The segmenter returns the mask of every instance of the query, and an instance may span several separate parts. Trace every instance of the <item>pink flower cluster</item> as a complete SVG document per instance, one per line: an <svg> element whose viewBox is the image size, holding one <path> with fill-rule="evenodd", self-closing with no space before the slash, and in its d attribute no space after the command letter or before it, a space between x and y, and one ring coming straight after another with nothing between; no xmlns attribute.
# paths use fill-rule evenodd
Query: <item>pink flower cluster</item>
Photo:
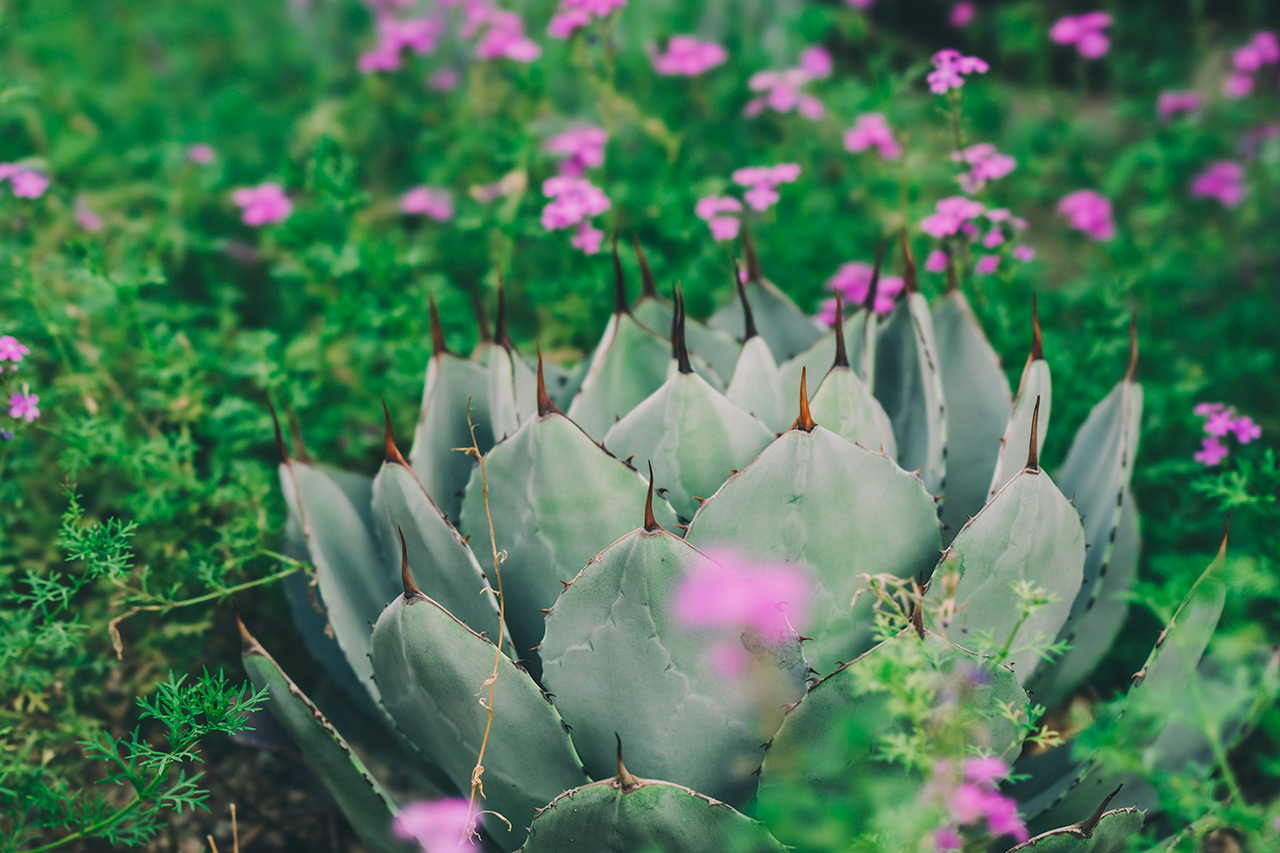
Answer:
<svg viewBox="0 0 1280 853"><path fill-rule="evenodd" d="M1223 91L1227 97L1237 99L1245 97L1252 92L1255 84L1255 75L1265 67L1280 62L1280 44L1274 32L1260 31L1254 35L1250 41L1236 50L1232 57L1232 73L1224 80Z"/></svg>
<svg viewBox="0 0 1280 853"><path fill-rule="evenodd" d="M666 76L697 76L727 61L727 52L719 45L713 42L704 42L688 35L675 35L670 38L663 53L654 55L653 62L655 70L658 74Z"/></svg>
<svg viewBox="0 0 1280 853"><path fill-rule="evenodd" d="M956 162L962 162L970 166L970 172L959 175L957 179L962 189L967 193L973 194L983 187L987 181L1001 178L1009 174L1016 166L1016 160L1011 156L999 153L989 142L971 146L962 152L952 152L951 159Z"/></svg>
<svg viewBox="0 0 1280 853"><path fill-rule="evenodd" d="M839 293L845 306L857 306L866 303L875 269L870 264L855 261L842 264L826 284L827 289ZM886 314L893 310L896 296L904 290L905 282L901 276L882 276L877 284L875 301L872 309L878 314ZM827 299L822 303L818 317L827 325L834 326L836 321L836 299Z"/></svg>
<svg viewBox="0 0 1280 853"><path fill-rule="evenodd" d="M212 163L216 156L216 152L210 145L202 143L198 143L188 146L186 152L187 158L190 162L201 165Z"/></svg>
<svg viewBox="0 0 1280 853"><path fill-rule="evenodd" d="M423 215L437 221L447 221L453 218L454 210L452 196L448 190L439 187L419 186L410 190L400 197L400 209L407 215Z"/></svg>
<svg viewBox="0 0 1280 853"><path fill-rule="evenodd" d="M1239 205L1245 196L1245 189L1243 183L1244 172L1241 164L1231 161L1218 161L1194 178L1190 188L1190 195L1194 198L1213 198L1225 206L1232 207Z"/></svg>
<svg viewBox="0 0 1280 853"><path fill-rule="evenodd" d="M388 13L379 14L377 22L378 40L372 49L360 55L356 64L361 72L394 71L402 66L402 52L406 49L420 55L433 53L446 30L445 20L439 16L399 19Z"/></svg>
<svg viewBox="0 0 1280 853"><path fill-rule="evenodd" d="M1105 241L1112 239L1115 233L1111 202L1094 190L1079 190L1068 195L1061 199L1057 207L1058 212L1066 216L1071 227L1081 231L1094 240Z"/></svg>
<svg viewBox="0 0 1280 853"><path fill-rule="evenodd" d="M1167 91L1161 93L1157 100L1157 113L1161 121L1167 122L1179 114L1194 114L1202 108L1202 100L1199 94L1194 91Z"/></svg>
<svg viewBox="0 0 1280 853"><path fill-rule="evenodd" d="M49 180L46 174L13 163L0 163L0 184L7 180L11 183L12 191L15 197L28 198L38 198L43 195L49 184Z"/></svg>
<svg viewBox="0 0 1280 853"><path fill-rule="evenodd" d="M575 31L588 25L593 18L605 18L615 10L625 7L627 0L561 0L560 5L548 26L548 34L557 39L569 39Z"/></svg>
<svg viewBox="0 0 1280 853"><path fill-rule="evenodd" d="M1027 840L1029 834L1017 811L1017 803L999 792L996 786L1009 772L1003 761L995 757L967 758L963 764L962 779L957 782L950 761L941 761L936 765L925 791L935 797L940 797L945 804L951 823L935 831L934 840L936 851L959 851L964 847L959 828L985 823L985 832L995 836L1013 836L1019 843Z"/></svg>
<svg viewBox="0 0 1280 853"><path fill-rule="evenodd" d="M11 363L11 369L16 370L18 365L30 351L28 347L22 344L14 337L10 335L0 336L0 372L3 372L3 363L7 361Z"/></svg>
<svg viewBox="0 0 1280 853"><path fill-rule="evenodd" d="M28 388L24 385L23 391L12 394L9 400L9 417L31 423L40 417L40 411L37 405L40 399L38 395L30 393Z"/></svg>
<svg viewBox="0 0 1280 853"><path fill-rule="evenodd" d="M91 208L86 197L82 195L77 195L74 200L74 207L73 218L80 227L89 232L97 232L103 228L104 222L101 216Z"/></svg>
<svg viewBox="0 0 1280 853"><path fill-rule="evenodd" d="M469 801L465 797L413 803L404 807L396 817L393 826L395 835L404 840L418 842L423 853L477 853L480 849L473 839L476 816Z"/></svg>
<svg viewBox="0 0 1280 853"><path fill-rule="evenodd" d="M787 565L763 566L754 564L729 551L714 551L691 568L676 591L673 604L676 618L687 627L697 630L728 630L738 636L745 630L753 632L766 642L778 643L793 635L795 626L804 625L810 593L809 582L798 569ZM712 663L724 676L740 675L748 662L740 640L725 642L712 651Z"/></svg>
<svg viewBox="0 0 1280 853"><path fill-rule="evenodd" d="M696 215L708 223L713 239L717 241L735 240L739 233L741 222L742 203L736 198L725 196L708 196L698 200L695 209Z"/></svg>
<svg viewBox="0 0 1280 853"><path fill-rule="evenodd" d="M891 129L882 113L866 113L858 116L853 127L845 132L844 143L846 150L856 153L875 147L883 160L896 159L901 156L901 148L894 138Z"/></svg>
<svg viewBox="0 0 1280 853"><path fill-rule="evenodd" d="M543 207L541 218L543 227L549 231L575 227L571 244L586 254L594 254L598 252L604 233L593 226L590 219L608 210L612 206L605 193L585 178L561 175L547 179L543 184L543 195L552 200Z"/></svg>
<svg viewBox="0 0 1280 853"><path fill-rule="evenodd" d="M732 173L732 179L737 185L747 188L743 198L754 211L765 212L780 199L776 189L781 184L794 182L800 174L800 165L793 163L785 163L767 167L749 167L738 169Z"/></svg>
<svg viewBox="0 0 1280 853"><path fill-rule="evenodd" d="M1194 460L1209 466L1217 466L1229 452L1228 447L1219 440L1233 433L1239 443L1246 444L1261 436L1261 429L1249 416L1238 416L1234 410L1221 403L1200 403L1194 409L1194 414L1206 418L1204 429L1208 436L1202 440L1202 449L1194 454Z"/></svg>
<svg viewBox="0 0 1280 853"><path fill-rule="evenodd" d="M816 79L828 77L832 73L833 63L830 55L824 48L814 46L801 52L798 67L777 71L762 71L752 75L747 84L751 91L765 93L749 100L743 112L748 117L758 116L767 108L779 113L797 112L801 115L814 121L821 120L825 115L825 107L818 98L801 90L804 85Z"/></svg>
<svg viewBox="0 0 1280 853"><path fill-rule="evenodd" d="M280 222L287 218L292 213L292 204L279 183L269 182L257 186L237 189L232 194L232 201L242 208L242 221L249 226L260 226Z"/></svg>
<svg viewBox="0 0 1280 853"><path fill-rule="evenodd" d="M1089 59L1097 59L1104 55L1109 48L1110 42L1108 37L1103 31L1112 24L1111 16L1104 12L1092 12L1078 16L1064 16L1054 23L1049 32L1049 38L1056 43L1075 46L1081 55Z"/></svg>
<svg viewBox="0 0 1280 853"><path fill-rule="evenodd" d="M523 63L530 63L540 56L542 48L526 36L523 18L518 14L500 8L491 0L439 0L442 8L461 7L464 15L464 22L458 33L462 38L469 39L479 36L474 53L478 59L487 60L504 58Z"/></svg>
<svg viewBox="0 0 1280 853"><path fill-rule="evenodd" d="M939 201L935 207L935 213L921 221L922 230L938 239L951 240L961 237L988 250L995 250L1006 244L1009 238L1026 229L1026 221L1003 208L986 209L979 203L960 195ZM930 252L923 267L928 271L938 273L946 271L949 259L948 252L940 248ZM981 255L974 265L977 274L992 274L998 270L1002 255L997 253ZM1035 249L1025 245L1016 245L1009 250L1009 255L1019 261L1025 262L1035 259ZM979 216L986 221L982 226L978 222Z"/></svg>
<svg viewBox="0 0 1280 853"><path fill-rule="evenodd" d="M920 226L925 233L940 239L961 232L963 228L984 211L984 206L978 202L963 196L953 196L938 201L935 206L935 212L921 221Z"/></svg>
<svg viewBox="0 0 1280 853"><path fill-rule="evenodd" d="M580 176L589 168L595 168L601 166L604 160L604 151L608 136L603 127L584 125L571 128L547 141L545 148L548 152L561 156L560 174L568 176Z"/></svg>
<svg viewBox="0 0 1280 853"><path fill-rule="evenodd" d="M960 52L953 49L944 49L936 53L931 59L935 69L927 75L927 82L931 91L936 94L943 94L953 89L958 89L964 85L964 76L973 73L986 73L990 66L980 58L963 56Z"/></svg>

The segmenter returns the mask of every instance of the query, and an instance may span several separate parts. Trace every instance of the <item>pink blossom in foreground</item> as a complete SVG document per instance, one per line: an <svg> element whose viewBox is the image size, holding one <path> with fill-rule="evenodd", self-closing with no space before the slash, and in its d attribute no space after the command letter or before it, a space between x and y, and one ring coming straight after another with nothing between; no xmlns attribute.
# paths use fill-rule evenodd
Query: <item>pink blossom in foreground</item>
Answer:
<svg viewBox="0 0 1280 853"><path fill-rule="evenodd" d="M426 186L417 186L400 197L400 207L403 213L414 215L423 215L437 221L447 221L453 218L454 210L451 192L441 188Z"/></svg>
<svg viewBox="0 0 1280 853"><path fill-rule="evenodd" d="M394 821L393 828L396 837L409 841L415 841L420 845L422 853L478 853L480 847L471 839L476 817L468 800L460 798L411 803L402 809Z"/></svg>
<svg viewBox="0 0 1280 853"><path fill-rule="evenodd" d="M976 14L976 5L970 0L963 0L954 5L949 13L948 22L951 27L958 29L966 27L972 22Z"/></svg>
<svg viewBox="0 0 1280 853"><path fill-rule="evenodd" d="M1245 74L1230 74L1223 81L1223 92L1226 97L1233 99L1240 99L1246 97L1252 92L1254 85L1253 77Z"/></svg>
<svg viewBox="0 0 1280 853"><path fill-rule="evenodd" d="M855 261L843 264L826 283L826 288L840 294L845 305L863 305L869 296L874 270L872 265L862 262ZM904 290L905 282L902 277L882 276L877 284L875 302L873 308L876 313L886 314L893 310L896 296ZM832 306L832 314L834 314L834 300L831 300Z"/></svg>
<svg viewBox="0 0 1280 853"><path fill-rule="evenodd" d="M944 760L938 762L924 791L927 797L940 799L946 809L950 823L934 833L935 848L941 851L962 849L963 843L959 831L959 827L985 825L985 832L995 836L1011 835L1019 842L1027 840L1029 834L1017 811L1016 802L1000 793L996 788L998 781L1007 775L1007 769L998 758L966 759L962 780L957 778L952 763Z"/></svg>
<svg viewBox="0 0 1280 853"><path fill-rule="evenodd" d="M941 238L960 232L965 225L983 212L983 204L962 196L954 196L938 201L935 206L935 212L921 221L920 227L926 233L936 238Z"/></svg>
<svg viewBox="0 0 1280 853"><path fill-rule="evenodd" d="M1060 201L1057 208L1059 212L1068 217L1070 225L1095 240L1104 241L1110 240L1115 234L1115 227L1112 217L1112 206L1109 200L1092 190L1079 190L1068 195Z"/></svg>
<svg viewBox="0 0 1280 853"><path fill-rule="evenodd" d="M1243 168L1240 164L1230 161L1218 161L1194 178L1190 188L1190 195L1195 198L1213 198L1226 206L1233 207L1239 205L1245 196L1245 189L1243 183Z"/></svg>
<svg viewBox="0 0 1280 853"><path fill-rule="evenodd" d="M86 198L82 194L75 197L73 218L80 227L88 231L93 232L101 230L104 224L101 216L91 209Z"/></svg>
<svg viewBox="0 0 1280 853"><path fill-rule="evenodd" d="M711 553L690 568L675 594L674 607L676 618L686 626L695 629L712 629L751 630L769 642L780 642L794 634L793 625L804 625L810 593L809 583L800 570L788 565L757 565L729 551L720 550Z"/></svg>
<svg viewBox="0 0 1280 853"><path fill-rule="evenodd" d="M1078 16L1066 16L1058 20L1050 29L1049 38L1053 41L1060 44L1074 45L1082 56L1091 59L1098 59L1107 52L1110 43L1108 37L1103 31L1111 25L1111 16L1103 12L1093 12Z"/></svg>
<svg viewBox="0 0 1280 853"><path fill-rule="evenodd" d="M780 199L775 187L782 184L794 182L799 177L800 169L799 164L786 163L768 167L749 167L736 170L732 175L733 182L748 188L743 197L752 209L762 213L767 210Z"/></svg>
<svg viewBox="0 0 1280 853"><path fill-rule="evenodd" d="M845 132L844 143L846 150L856 153L875 147L882 159L896 159L901 156L901 151L883 114L877 113L866 113L858 116L853 127Z"/></svg>
<svg viewBox="0 0 1280 853"><path fill-rule="evenodd" d="M8 361L14 365L13 369L17 370L17 364L21 362L30 352L29 348L22 344L12 335L0 336L0 363ZM0 365L0 370L4 369Z"/></svg>
<svg viewBox="0 0 1280 853"><path fill-rule="evenodd" d="M1199 112L1202 106L1202 100L1199 94L1194 91L1167 91L1160 94L1157 101L1157 113L1161 121L1167 122L1179 114L1193 114Z"/></svg>
<svg viewBox="0 0 1280 853"><path fill-rule="evenodd" d="M49 184L49 179L45 174L17 164L9 163L0 163L0 183L9 179L14 196L24 198L38 198L43 195Z"/></svg>
<svg viewBox="0 0 1280 853"><path fill-rule="evenodd" d="M1234 420L1234 411L1225 409L1213 413L1209 417L1204 428L1206 433L1216 437L1226 436L1231 431Z"/></svg>
<svg viewBox="0 0 1280 853"><path fill-rule="evenodd" d="M799 57L799 67L814 78L825 78L831 76L833 69L833 60L830 53L824 48L820 46L812 46L803 50Z"/></svg>
<svg viewBox="0 0 1280 853"><path fill-rule="evenodd" d="M952 827L942 827L934 831L933 840L937 853L954 853L963 849L963 841L957 831Z"/></svg>
<svg viewBox="0 0 1280 853"><path fill-rule="evenodd" d="M604 151L608 136L604 128L590 125L573 127L548 140L544 150L561 156L560 171L561 175L580 176L586 169L600 167L604 160Z"/></svg>
<svg viewBox="0 0 1280 853"><path fill-rule="evenodd" d="M934 249L928 255L924 263L925 270L931 272L936 273L945 272L948 260L946 253L939 249Z"/></svg>
<svg viewBox="0 0 1280 853"><path fill-rule="evenodd" d="M37 395L28 393L24 387L24 392L15 392L9 399L9 416L29 423L38 419L40 412L37 406L41 397Z"/></svg>
<svg viewBox="0 0 1280 853"><path fill-rule="evenodd" d="M1249 416L1243 416L1236 419L1231 428L1235 435L1239 443L1246 444L1261 436L1261 427L1254 422Z"/></svg>
<svg viewBox="0 0 1280 853"><path fill-rule="evenodd" d="M741 223L740 214L742 207L741 202L731 197L708 196L698 200L695 209L695 215L708 222L714 241L724 241L736 239L739 233Z"/></svg>
<svg viewBox="0 0 1280 853"><path fill-rule="evenodd" d="M1203 402L1196 405L1193 410L1194 414L1202 416L1210 415L1220 411L1226 408L1224 404L1211 402Z"/></svg>
<svg viewBox="0 0 1280 853"><path fill-rule="evenodd" d="M1228 453L1228 448L1216 438L1210 437L1202 440L1202 449L1194 454L1194 460L1208 466L1217 466Z"/></svg>
<svg viewBox="0 0 1280 853"><path fill-rule="evenodd" d="M197 143L189 146L186 150L187 159L191 162L196 164L205 165L213 162L216 156L216 152L210 145L202 143Z"/></svg>
<svg viewBox="0 0 1280 853"><path fill-rule="evenodd" d="M666 76L697 76L727 61L727 54L723 47L713 42L705 42L686 35L675 35L670 38L664 52L653 57L654 68L658 74Z"/></svg>
<svg viewBox="0 0 1280 853"><path fill-rule="evenodd" d="M1001 178L1009 174L1016 166L1016 160L1011 156L999 153L992 144L985 143L970 146L962 152L951 152L952 161L965 163L971 167L970 172L959 175L957 179L964 191L971 194L975 193L985 185L987 181Z"/></svg>
<svg viewBox="0 0 1280 853"><path fill-rule="evenodd" d="M1002 760L993 756L970 758L966 759L963 766L964 775L966 780L975 784L996 785L1008 775L1009 769Z"/></svg>
<svg viewBox="0 0 1280 853"><path fill-rule="evenodd" d="M593 18L604 18L609 16L612 12L625 6L628 0L562 0L560 5L548 26L548 34L555 38L564 39L570 38L575 31L588 25Z"/></svg>
<svg viewBox="0 0 1280 853"><path fill-rule="evenodd" d="M973 73L986 73L989 69L988 64L980 58L963 56L960 52L952 49L946 49L937 52L932 59L935 70L929 73L926 79L931 91L936 94L944 94L952 89L958 89L964 85L964 76Z"/></svg>
<svg viewBox="0 0 1280 853"><path fill-rule="evenodd" d="M280 222L287 218L292 213L292 205L282 187L278 183L270 182L254 187L246 187L235 190L232 194L232 201L242 208L242 221L249 226L258 226Z"/></svg>
<svg viewBox="0 0 1280 853"><path fill-rule="evenodd" d="M1261 436L1261 428L1249 416L1238 416L1235 410L1221 403L1203 402L1196 405L1193 410L1194 414L1206 418L1203 428L1208 437L1202 440L1202 449L1193 455L1194 460L1208 466L1216 466L1229 452L1229 448L1220 440L1232 434L1240 444L1247 444Z"/></svg>

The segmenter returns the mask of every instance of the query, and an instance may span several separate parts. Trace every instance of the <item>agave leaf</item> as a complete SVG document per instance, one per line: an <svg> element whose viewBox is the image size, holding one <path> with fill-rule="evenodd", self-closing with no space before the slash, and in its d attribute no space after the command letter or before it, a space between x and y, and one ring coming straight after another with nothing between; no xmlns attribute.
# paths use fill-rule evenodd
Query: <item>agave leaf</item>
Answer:
<svg viewBox="0 0 1280 853"><path fill-rule="evenodd" d="M562 853L566 851L634 851L648 853L686 853L690 851L715 851L719 853L782 853L786 849L760 824L724 804L685 787L661 781L628 777L629 785L616 776L566 792L549 803L534 820L522 853Z"/></svg>
<svg viewBox="0 0 1280 853"><path fill-rule="evenodd" d="M670 343L657 333L642 325L627 313L615 313L610 320L600 343L591 358L589 368L577 393L568 409L568 414L589 436L602 438L613 424L660 387L667 377Z"/></svg>
<svg viewBox="0 0 1280 853"><path fill-rule="evenodd" d="M891 458L896 457L897 448L892 426L886 413L865 384L850 367L837 365L832 367L817 389L810 404L814 419L846 439L873 450L879 450Z"/></svg>
<svg viewBox="0 0 1280 853"><path fill-rule="evenodd" d="M994 654L1010 665L1024 685L1043 661L1039 651L1054 641L1067 618L1075 594L1080 586L1085 556L1084 534L1078 514L1045 472L1031 464L1016 476L962 529L939 563L925 596L924 625L979 652ZM1026 595L1031 593L1049 600L1028 613Z"/></svg>
<svg viewBox="0 0 1280 853"><path fill-rule="evenodd" d="M585 774L559 714L526 672L433 600L410 587L386 608L373 629L372 665L382 693L382 702L400 730L422 753L435 761L459 790L467 791L484 742L483 808L502 814L513 828L491 814L484 819L489 834L506 850L523 842L526 828L541 804L562 791L585 782Z"/></svg>
<svg viewBox="0 0 1280 853"><path fill-rule="evenodd" d="M804 833L806 827L821 826L833 803L841 803L841 812L857 819L883 813L917 797L923 781L885 755L886 736L908 729L908 722L897 714L885 682L905 669L947 676L959 683L982 683L959 704L975 717L976 747L1000 756L1017 751L1022 732L1005 714L1010 710L1025 714L1029 701L1012 673L927 631L922 639L911 627L816 683L796 706L790 709L767 751L760 776L756 815L768 825L785 816L781 824L803 835L781 837L782 842L805 849L826 849ZM875 832L869 821L857 828Z"/></svg>
<svg viewBox="0 0 1280 853"><path fill-rule="evenodd" d="M399 562L402 534L417 585L472 630L495 640L499 635L499 613L495 595L473 552L430 499L412 471L399 461L388 460L374 480L373 505L385 562L393 565ZM512 652L508 636L503 650ZM496 353L497 358L505 358L505 353Z"/></svg>
<svg viewBox="0 0 1280 853"><path fill-rule="evenodd" d="M1011 413L1012 399L1008 383L997 355L985 336L964 295L958 290L952 290L937 303L932 316L938 351L938 361L947 404L947 490L942 512L944 543L949 543L969 517L977 513L989 498L987 485L993 478L1003 435Z"/></svg>
<svg viewBox="0 0 1280 853"><path fill-rule="evenodd" d="M1140 834L1143 824L1143 813L1134 807L1103 812L1078 823L1052 830L1036 836L1010 849L1007 853L1023 853L1028 850L1037 853L1125 853L1131 849L1131 841Z"/></svg>
<svg viewBox="0 0 1280 853"><path fill-rule="evenodd" d="M254 684L269 691L267 707L304 755L362 841L372 850L382 853L407 853L411 846L393 839L390 824L398 812L394 799L373 777L342 736L254 638L241 626L244 668Z"/></svg>
<svg viewBox="0 0 1280 853"><path fill-rule="evenodd" d="M523 655L541 640L544 630L543 609L552 607L563 582L573 578L591 558L634 527L636 508L644 503L648 483L642 476L603 450L568 418L553 409L524 423L518 431L485 456L489 504L499 551L505 551L510 570L504 573L505 614L517 649ZM477 468L468 487L461 514L461 528L472 535L473 552L486 557L492 553L481 470ZM666 501L655 501L655 511L661 524L674 527L676 516Z"/></svg>
<svg viewBox="0 0 1280 853"><path fill-rule="evenodd" d="M694 319L685 318L685 332L691 357L702 358L722 386L726 378L731 376L739 354L740 346L736 339L723 332L714 330ZM664 330L672 326L674 309L671 303L656 297L643 297L632 306L632 314L638 322L649 329Z"/></svg>
<svg viewBox="0 0 1280 853"><path fill-rule="evenodd" d="M632 758L635 772L684 784L732 803L745 803L754 791L761 745L780 725L783 707L803 696L808 669L795 632L776 645L740 631L708 631L686 628L675 615L675 595L687 572L707 558L683 540L657 527L630 532L593 559L564 591L548 615L541 650L544 681L569 725L591 777L605 778L615 763L615 734L625 743L644 746ZM714 656L727 651L740 655L746 668L739 677L723 674Z"/></svg>
<svg viewBox="0 0 1280 853"><path fill-rule="evenodd" d="M752 336L744 343L725 395L734 404L758 418L775 434L785 429L790 420L789 392L784 392L781 373L767 344L761 336Z"/></svg>
<svg viewBox="0 0 1280 853"><path fill-rule="evenodd" d="M752 278L746 285L746 298L750 306L759 334L766 342L776 363L781 363L798 355L813 346L824 333L820 323L802 311L790 298L771 282L762 278ZM743 306L736 300L721 308L708 322L709 327L732 336L741 334L745 324Z"/></svg>
<svg viewBox="0 0 1280 853"><path fill-rule="evenodd" d="M897 442L899 464L908 471L917 470L930 494L941 495L945 491L947 452L947 417L933 327L926 300L917 292L910 292L894 309L877 335L874 392L891 420Z"/></svg>
<svg viewBox="0 0 1280 853"><path fill-rule="evenodd" d="M428 364L421 410L410 455L413 470L437 506L449 516L456 517L464 488L474 463L473 458L455 448L472 446L472 438L468 423L468 412L476 428L476 440L482 453L493 444L492 420L488 407L489 380L485 366L452 354L441 348L431 358Z"/></svg>
<svg viewBox="0 0 1280 853"><path fill-rule="evenodd" d="M496 442L516 431L521 423L536 414L536 378L532 368L512 349L497 345L488 364L488 407L492 433Z"/></svg>
<svg viewBox="0 0 1280 853"><path fill-rule="evenodd" d="M1073 602L1070 621L1061 637L1074 647L1033 687L1047 704L1062 699L1094 669L1108 649L1124 618L1124 598L1136 569L1139 547L1136 509L1129 486L1139 441L1143 391L1130 372L1104 399L1095 406L1077 434L1057 478L1065 494L1071 496L1084 519L1087 554L1083 584Z"/></svg>
<svg viewBox="0 0 1280 853"><path fill-rule="evenodd" d="M372 671L368 658L370 638L369 626L398 591L394 573L384 562L374 537L375 521L372 514L372 479L290 459L280 466L281 485L291 513L298 517L316 573L316 578L334 636L354 674L375 701L379 693L370 678Z"/></svg>
<svg viewBox="0 0 1280 853"><path fill-rule="evenodd" d="M1037 421L1037 455L1041 451L1048 431L1052 406L1051 379L1048 362L1033 352L1024 369L1010 418L1001 440L995 468L988 490L988 501L1021 470L1028 450L1033 416Z"/></svg>
<svg viewBox="0 0 1280 853"><path fill-rule="evenodd" d="M720 546L735 549L755 560L796 565L807 575L813 587L807 622L795 627L814 638L805 654L819 672L827 672L868 647L872 629L869 596L850 607L862 573L915 577L932 569L941 542L934 502L917 477L900 469L892 459L854 444L810 421L811 429L793 428L770 445L746 468L728 480L701 508L688 529L687 541L703 550Z"/></svg>
<svg viewBox="0 0 1280 853"><path fill-rule="evenodd" d="M656 483L660 484L673 508L684 518L692 518L698 507L697 498L712 495L735 469L746 466L776 435L759 420L736 406L697 375L675 372L662 387L613 426L605 437L605 445L623 458L652 461Z"/></svg>

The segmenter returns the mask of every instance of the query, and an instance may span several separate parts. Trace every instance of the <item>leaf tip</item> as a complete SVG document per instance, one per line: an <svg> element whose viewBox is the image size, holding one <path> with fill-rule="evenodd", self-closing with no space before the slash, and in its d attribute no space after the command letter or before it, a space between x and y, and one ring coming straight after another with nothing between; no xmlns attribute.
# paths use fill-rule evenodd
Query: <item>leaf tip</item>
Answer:
<svg viewBox="0 0 1280 853"><path fill-rule="evenodd" d="M397 524L397 532L399 536L401 547L401 577L405 602L410 602L418 598L425 597L421 591L416 585L410 573L406 541L401 527Z"/></svg>
<svg viewBox="0 0 1280 853"><path fill-rule="evenodd" d="M1040 360L1044 360L1043 346L1041 328L1038 315L1038 298L1037 294L1033 292L1032 297L1032 341L1031 358L1033 361Z"/></svg>
<svg viewBox="0 0 1280 853"><path fill-rule="evenodd" d="M399 464L407 468L409 467L395 443L389 411L385 398L382 398L382 404L384 415L384 461L389 464Z"/></svg>
<svg viewBox="0 0 1280 853"><path fill-rule="evenodd" d="M657 521L653 511L654 483L653 471L651 462L648 463L649 477L648 489L644 513L644 522L643 529L647 532L663 529Z"/></svg>
<svg viewBox="0 0 1280 853"><path fill-rule="evenodd" d="M561 412L551 399L546 388L543 367L543 358L539 344L537 350L537 388L536 392L537 400L538 416L543 417L555 413Z"/></svg>
<svg viewBox="0 0 1280 853"><path fill-rule="evenodd" d="M816 423L811 416L807 391L807 383L806 368L802 367L799 396L799 415L791 427L792 430L799 430L810 433L816 427Z"/></svg>
<svg viewBox="0 0 1280 853"><path fill-rule="evenodd" d="M757 331L751 307L746 292L743 276L737 258L733 259L734 280L736 289L742 306L744 318L744 330L743 343L757 335Z"/></svg>
<svg viewBox="0 0 1280 853"><path fill-rule="evenodd" d="M835 329L835 356L832 368L841 367L849 368L844 329L843 303L838 291L835 296L836 304Z"/></svg>
<svg viewBox="0 0 1280 853"><path fill-rule="evenodd" d="M1038 414L1040 406L1041 396L1037 395L1032 417L1027 461L1024 469L1039 472L1038 453Z"/></svg>
<svg viewBox="0 0 1280 853"><path fill-rule="evenodd" d="M636 777L629 772L623 763L622 750L622 745L620 736L615 730L615 736L617 745L616 760L618 773L616 778L619 785L623 791L628 791L638 787L639 783Z"/></svg>
<svg viewBox="0 0 1280 853"><path fill-rule="evenodd" d="M675 290L675 308L673 320L673 334L672 338L673 356L677 362L679 372L683 374L690 374L694 372L690 362L685 331L686 319L685 306L681 284L677 282Z"/></svg>
<svg viewBox="0 0 1280 853"><path fill-rule="evenodd" d="M625 279L617 247L617 232L612 235L612 259L615 275L614 298L614 315L629 314L626 292Z"/></svg>
<svg viewBox="0 0 1280 853"><path fill-rule="evenodd" d="M429 295L429 313L433 355L439 356L450 352L445 342L444 334L438 308L434 296Z"/></svg>
<svg viewBox="0 0 1280 853"><path fill-rule="evenodd" d="M632 238L633 249L640 271L642 283L641 299L648 298L659 298L654 277L638 237L634 232Z"/></svg>

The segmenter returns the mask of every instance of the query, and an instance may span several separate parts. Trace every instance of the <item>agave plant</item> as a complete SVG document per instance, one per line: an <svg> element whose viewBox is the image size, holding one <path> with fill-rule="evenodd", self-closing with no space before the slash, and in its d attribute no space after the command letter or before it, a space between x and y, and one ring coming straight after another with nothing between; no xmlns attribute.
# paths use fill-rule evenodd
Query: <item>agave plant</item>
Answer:
<svg viewBox="0 0 1280 853"><path fill-rule="evenodd" d="M929 310L904 244L906 293L883 319L867 305L823 329L765 277L751 248L739 298L702 325L685 315L680 287L664 301L637 246L644 291L630 306L615 246L616 307L598 347L575 373L527 361L506 334L501 289L495 334L467 358L448 351L433 303L431 355L411 455L400 454L387 412L385 461L374 479L314 463L302 449L280 467L293 547L315 565L315 590L301 581L290 588L292 608L309 647L346 693L334 715L383 724L383 735L358 722L362 741L391 752L419 797L445 796L482 786L486 841L501 850L740 850L825 849L823 841L777 830L782 814L816 814L847 794L850 775L874 773L894 795L920 788L921 778L889 761L881 738L902 725L869 675L885 655L908 649L920 667L939 673L986 667L970 703L982 721L981 749L1011 761L1019 755L1037 709L1068 697L1101 659L1121 626L1139 547L1137 514L1129 487L1143 397L1133 366L1093 410L1054 477L1038 461L1051 410L1050 374L1034 318L1032 350L1015 395L962 293L952 288ZM1047 832L1017 849L1118 851L1137 830L1155 798L1133 775L1070 743L1022 760L1029 779L1014 789L1025 817ZM1216 562L1194 587L1135 682L1123 716L1098 722L1124 732L1154 766L1208 765L1209 745L1170 724L1222 610L1224 587ZM804 636L694 630L677 618L672 603L681 580L725 547L758 562L790 565L809 581ZM388 830L399 806L321 713L245 630L245 666L256 683L270 686L273 710L371 850L401 849ZM873 597L857 595L874 578L887 585L917 579L913 614L876 636ZM751 661L750 679L727 677L711 663L713 649L727 641Z"/></svg>

